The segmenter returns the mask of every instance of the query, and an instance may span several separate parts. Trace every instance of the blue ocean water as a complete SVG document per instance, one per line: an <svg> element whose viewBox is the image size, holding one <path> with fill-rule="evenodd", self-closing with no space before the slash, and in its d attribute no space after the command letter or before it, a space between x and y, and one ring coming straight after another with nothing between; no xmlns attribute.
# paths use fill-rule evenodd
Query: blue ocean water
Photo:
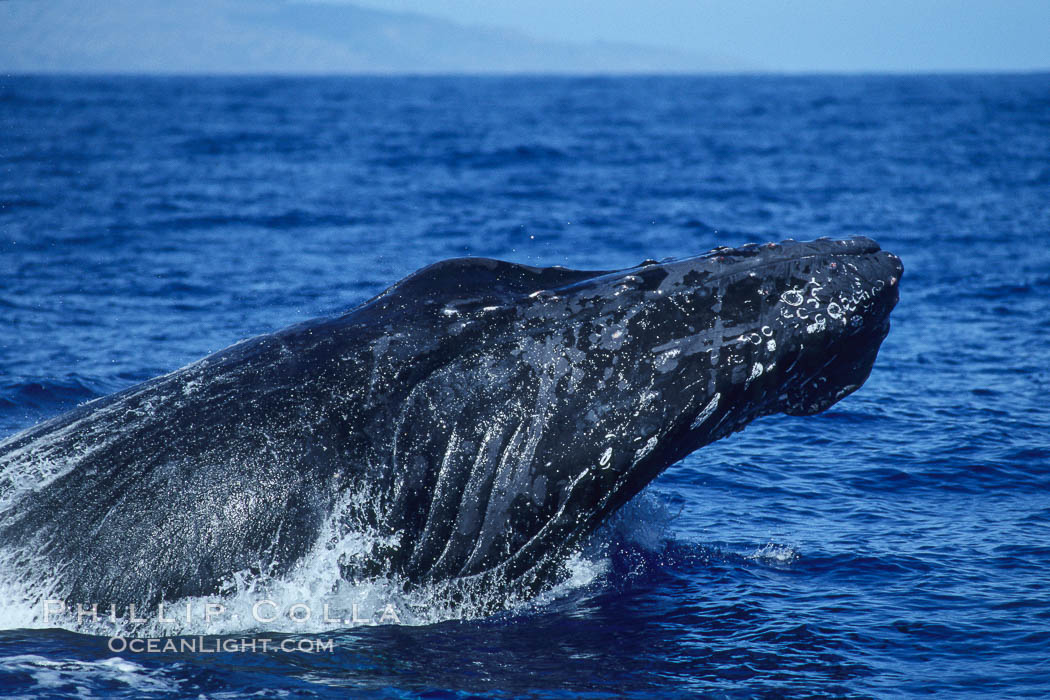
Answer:
<svg viewBox="0 0 1050 700"><path fill-rule="evenodd" d="M330 631L331 653L113 653L103 636L6 624L0 632L0 695L146 697L400 697L533 696L892 697L940 692L948 696L1050 696L1050 399L1050 74L916 77L484 78L211 79L191 78L0 78L0 439L87 400L179 367L242 338L348 308L427 262L476 254L534 264L608 268L753 241L868 235L902 257L906 269L893 325L868 384L821 416L767 418L671 467L590 546L588 575L550 599L493 617Z"/></svg>

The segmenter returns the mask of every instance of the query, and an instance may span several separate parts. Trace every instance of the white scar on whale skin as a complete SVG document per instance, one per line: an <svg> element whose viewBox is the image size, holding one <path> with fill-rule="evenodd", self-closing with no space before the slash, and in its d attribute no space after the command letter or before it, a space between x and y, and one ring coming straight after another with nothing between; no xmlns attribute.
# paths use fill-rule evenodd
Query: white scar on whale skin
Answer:
<svg viewBox="0 0 1050 700"><path fill-rule="evenodd" d="M745 389L753 381L762 375L765 369L762 363L756 362L752 368L751 374L745 382Z"/></svg>
<svg viewBox="0 0 1050 700"><path fill-rule="evenodd" d="M716 393L713 397L696 418L691 425L691 429L698 429L705 421L711 417L717 407L720 397L720 393Z"/></svg>

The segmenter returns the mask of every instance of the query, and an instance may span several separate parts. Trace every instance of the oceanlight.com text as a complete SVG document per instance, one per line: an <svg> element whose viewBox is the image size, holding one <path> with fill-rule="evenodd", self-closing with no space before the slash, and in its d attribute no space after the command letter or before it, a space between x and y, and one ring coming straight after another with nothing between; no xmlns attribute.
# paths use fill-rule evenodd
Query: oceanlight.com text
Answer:
<svg viewBox="0 0 1050 700"><path fill-rule="evenodd" d="M295 653L310 653L333 652L335 641L307 638L294 639L290 638L277 640L269 638L208 638L199 636L176 638L137 638L111 637L106 644L112 653L132 652L137 653L263 653L272 652Z"/></svg>

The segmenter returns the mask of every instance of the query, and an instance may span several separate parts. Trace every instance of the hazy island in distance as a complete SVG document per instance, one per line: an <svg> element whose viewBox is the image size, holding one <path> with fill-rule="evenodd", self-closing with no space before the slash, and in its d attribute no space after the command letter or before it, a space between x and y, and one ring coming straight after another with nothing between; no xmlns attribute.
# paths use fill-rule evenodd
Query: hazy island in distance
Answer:
<svg viewBox="0 0 1050 700"><path fill-rule="evenodd" d="M649 73L735 72L749 68L735 60L654 47L608 42L578 44L537 39L509 29L469 26L420 14L390 12L348 4L313 0L109 0L90 4L77 0L0 0L0 71L10 73L255 74L528 73Z"/></svg>

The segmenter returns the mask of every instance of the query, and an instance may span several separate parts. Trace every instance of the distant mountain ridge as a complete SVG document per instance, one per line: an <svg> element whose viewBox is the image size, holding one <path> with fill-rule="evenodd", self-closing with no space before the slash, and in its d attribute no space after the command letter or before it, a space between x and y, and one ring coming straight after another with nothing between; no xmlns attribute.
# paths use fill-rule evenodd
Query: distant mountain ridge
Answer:
<svg viewBox="0 0 1050 700"><path fill-rule="evenodd" d="M420 14L390 12L343 3L279 0L109 0L89 4L78 0L4 0L0 2L0 71L11 73L212 73L224 74L467 73L564 73L735 72L745 67L734 61L665 49L616 43L576 44L535 39L512 30L469 26Z"/></svg>

